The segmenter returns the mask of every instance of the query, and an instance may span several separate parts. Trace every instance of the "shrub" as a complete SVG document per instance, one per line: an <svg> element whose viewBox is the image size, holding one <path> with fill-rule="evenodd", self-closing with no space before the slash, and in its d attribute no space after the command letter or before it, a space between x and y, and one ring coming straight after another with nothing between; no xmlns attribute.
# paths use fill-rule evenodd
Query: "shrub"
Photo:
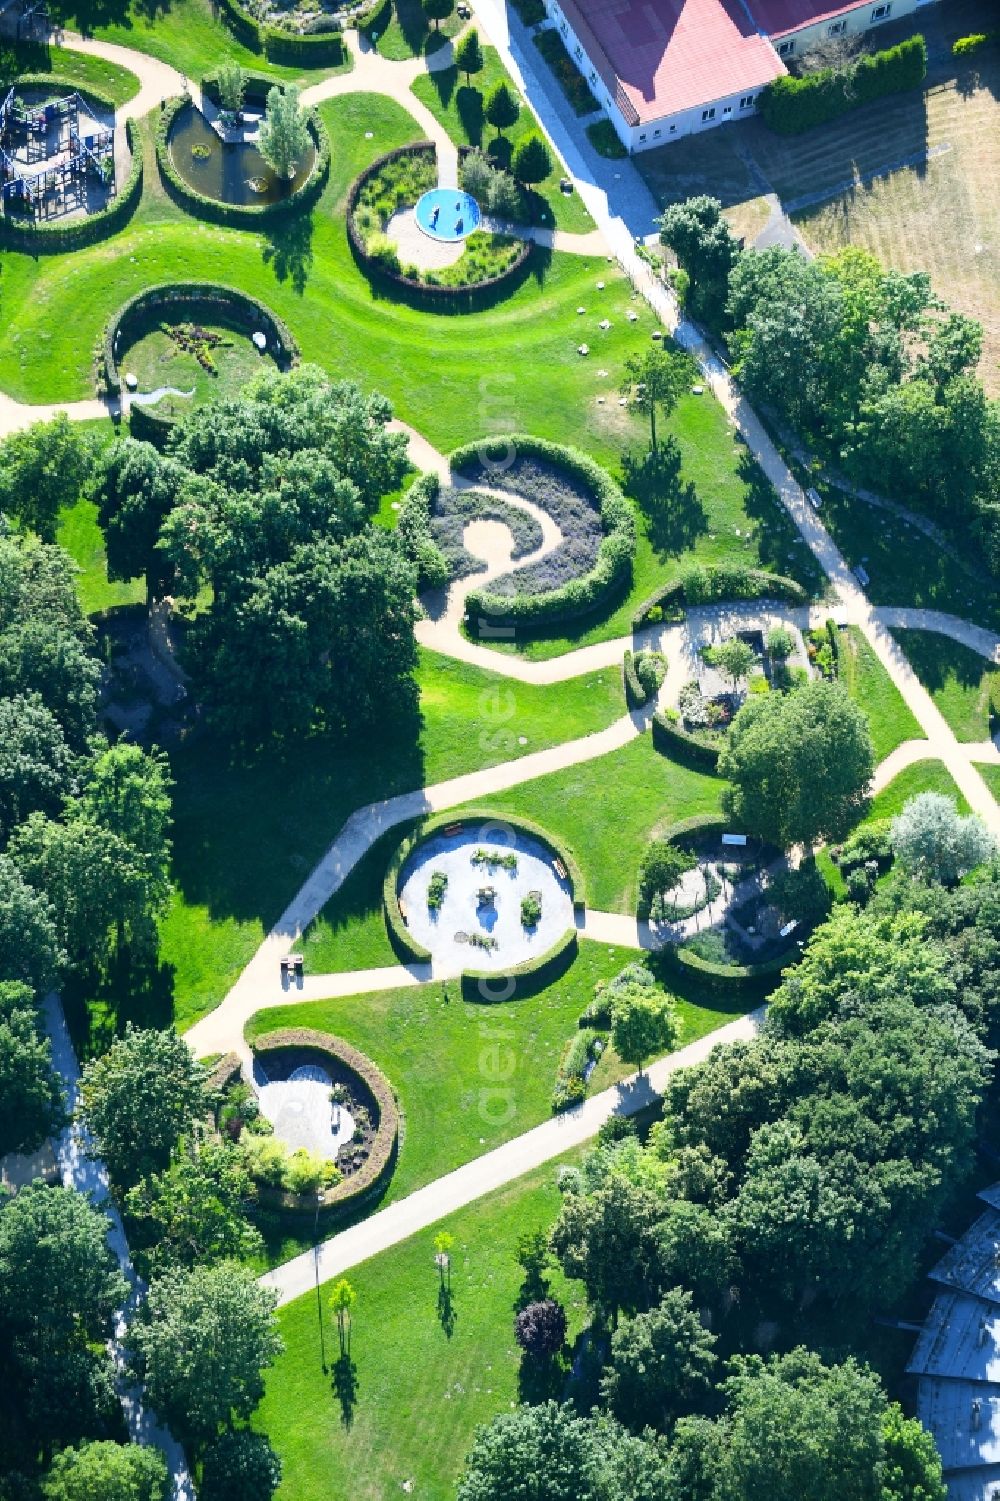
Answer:
<svg viewBox="0 0 1000 1501"><path fill-rule="evenodd" d="M597 108L597 102L586 81L576 67L566 50L557 31L549 29L535 34L533 39L541 55L549 65L566 97L577 115L586 115Z"/></svg>
<svg viewBox="0 0 1000 1501"><path fill-rule="evenodd" d="M588 1065L600 1052L602 1045L597 1033L588 1029L577 1031L566 1045L558 1066L551 1102L552 1113L557 1113L570 1107L582 1100L586 1093L585 1073Z"/></svg>
<svg viewBox="0 0 1000 1501"><path fill-rule="evenodd" d="M957 57L962 57L970 55L982 49L992 38L992 34L986 33L978 33L964 36L957 39L952 46L952 54Z"/></svg>
<svg viewBox="0 0 1000 1501"><path fill-rule="evenodd" d="M924 37L915 35L886 50L862 56L858 61L840 69L826 68L798 77L788 75L774 79L761 90L757 100L758 113L771 129L782 134L801 133L880 97L918 87L927 74L927 51Z"/></svg>
<svg viewBox="0 0 1000 1501"><path fill-rule="evenodd" d="M442 871L433 871L428 885L427 900L427 906L432 911L437 911L441 908L448 885L448 875Z"/></svg>
<svg viewBox="0 0 1000 1501"><path fill-rule="evenodd" d="M646 965L638 961L633 961L625 966L618 974L608 981L598 981L595 986L594 997L581 1015L579 1022L580 1027L595 1027L607 1029L611 1027L611 1008L615 995L626 988L653 988L657 985L656 977Z"/></svg>
<svg viewBox="0 0 1000 1501"><path fill-rule="evenodd" d="M532 890L521 899L520 914L522 926L529 928L536 926L542 916L542 897L541 892Z"/></svg>
<svg viewBox="0 0 1000 1501"><path fill-rule="evenodd" d="M657 711L652 718L652 743L657 750L686 764L710 771L717 770L721 747L690 733L680 724L661 711Z"/></svg>
<svg viewBox="0 0 1000 1501"><path fill-rule="evenodd" d="M602 119L586 127L586 135L599 155L612 160L624 158L629 153L621 141L610 120Z"/></svg>
<svg viewBox="0 0 1000 1501"><path fill-rule="evenodd" d="M540 1301L530 1303L515 1315L514 1330L517 1343L527 1354L542 1360L558 1353L566 1342L567 1320L565 1311L561 1304L549 1297Z"/></svg>
<svg viewBox="0 0 1000 1501"><path fill-rule="evenodd" d="M733 599L773 598L795 604L807 603L808 592L795 580L760 569L754 569L740 563L715 565L690 564L680 574L645 600L636 610L632 618L633 629L661 620L666 610L681 604L698 605Z"/></svg>
<svg viewBox="0 0 1000 1501"><path fill-rule="evenodd" d="M281 1463L265 1435L245 1430L224 1432L212 1443L205 1456L198 1494L201 1501L270 1501L280 1483L282 1471Z"/></svg>

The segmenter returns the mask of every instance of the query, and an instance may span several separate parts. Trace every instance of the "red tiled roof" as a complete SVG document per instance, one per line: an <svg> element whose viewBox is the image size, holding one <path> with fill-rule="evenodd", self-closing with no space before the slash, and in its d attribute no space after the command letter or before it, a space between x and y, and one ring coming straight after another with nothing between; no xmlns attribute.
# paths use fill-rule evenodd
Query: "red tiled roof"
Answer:
<svg viewBox="0 0 1000 1501"><path fill-rule="evenodd" d="M856 0L843 4L835 4L828 0L747 0L749 7L762 30L774 37L779 37L808 25L837 17L860 8Z"/></svg>
<svg viewBox="0 0 1000 1501"><path fill-rule="evenodd" d="M561 0L563 11L607 83L609 70L643 123L701 105L709 105L727 96L753 92L786 71L767 39L760 34L738 0Z"/></svg>

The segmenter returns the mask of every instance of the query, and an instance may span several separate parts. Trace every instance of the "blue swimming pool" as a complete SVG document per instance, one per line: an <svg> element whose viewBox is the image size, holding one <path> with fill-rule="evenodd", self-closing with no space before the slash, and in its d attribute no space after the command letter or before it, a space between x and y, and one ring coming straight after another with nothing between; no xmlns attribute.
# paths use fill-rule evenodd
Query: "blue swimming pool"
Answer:
<svg viewBox="0 0 1000 1501"><path fill-rule="evenodd" d="M451 243L461 241L480 226L482 216L478 203L472 196L458 189L436 188L425 193L418 201L414 210L417 223L421 230L435 240Z"/></svg>

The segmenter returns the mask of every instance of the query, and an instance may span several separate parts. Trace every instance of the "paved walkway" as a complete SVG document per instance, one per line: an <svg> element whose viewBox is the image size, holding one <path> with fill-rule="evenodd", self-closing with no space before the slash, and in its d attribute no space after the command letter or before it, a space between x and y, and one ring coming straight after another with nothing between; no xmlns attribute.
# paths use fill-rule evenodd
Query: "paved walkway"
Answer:
<svg viewBox="0 0 1000 1501"><path fill-rule="evenodd" d="M629 1116L655 1103L672 1073L705 1059L714 1046L752 1038L761 1024L762 1010L735 1020L611 1088L586 1100L580 1107L557 1116L451 1172L266 1274L260 1281L277 1291L280 1304L287 1303L477 1200L589 1140L612 1115Z"/></svg>
<svg viewBox="0 0 1000 1501"><path fill-rule="evenodd" d="M165 1454L170 1477L172 1501L195 1501L195 1491L181 1446L143 1403L141 1389L127 1379L121 1342L144 1287L134 1270L121 1219L110 1194L107 1171L103 1163L88 1155L91 1138L75 1123L61 1133L54 1146L63 1184L88 1196L108 1216L108 1242L131 1289L127 1304L115 1315L115 1335L111 1350L118 1372L118 1389L131 1441L157 1447ZM52 1044L52 1062L64 1085L70 1111L77 1106L80 1070L58 995L48 995L44 1007L47 1030Z"/></svg>

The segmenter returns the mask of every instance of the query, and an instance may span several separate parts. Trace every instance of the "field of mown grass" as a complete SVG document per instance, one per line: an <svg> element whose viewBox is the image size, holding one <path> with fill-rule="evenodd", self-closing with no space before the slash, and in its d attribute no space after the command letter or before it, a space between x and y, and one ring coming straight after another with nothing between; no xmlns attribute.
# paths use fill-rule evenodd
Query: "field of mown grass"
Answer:
<svg viewBox="0 0 1000 1501"><path fill-rule="evenodd" d="M989 739L991 722L991 699L997 688L997 674L982 656L963 645L935 632L912 630L897 630L893 633L915 672L960 741L979 742Z"/></svg>
<svg viewBox="0 0 1000 1501"><path fill-rule="evenodd" d="M900 744L908 740L926 738L919 724L907 706L900 692L859 628L851 625L844 634L843 649L840 660L840 678L847 690L867 714L877 763L882 761Z"/></svg>

